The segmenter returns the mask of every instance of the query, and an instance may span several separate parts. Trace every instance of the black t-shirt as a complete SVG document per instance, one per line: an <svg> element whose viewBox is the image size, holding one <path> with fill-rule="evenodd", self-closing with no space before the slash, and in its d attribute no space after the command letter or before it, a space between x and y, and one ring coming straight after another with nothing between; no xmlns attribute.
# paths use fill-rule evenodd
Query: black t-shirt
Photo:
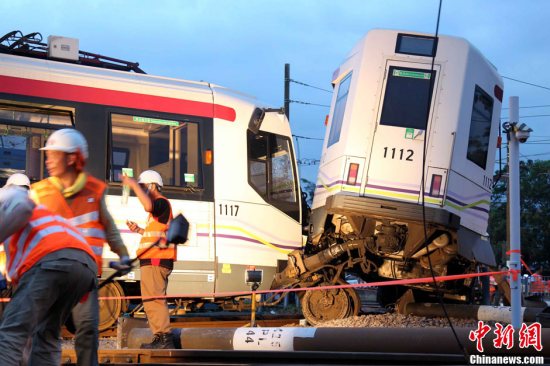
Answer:
<svg viewBox="0 0 550 366"><path fill-rule="evenodd" d="M170 207L169 203L166 199L161 197L154 200L153 204L153 208L151 213L154 218L161 223L166 224L168 223L170 216Z"/></svg>

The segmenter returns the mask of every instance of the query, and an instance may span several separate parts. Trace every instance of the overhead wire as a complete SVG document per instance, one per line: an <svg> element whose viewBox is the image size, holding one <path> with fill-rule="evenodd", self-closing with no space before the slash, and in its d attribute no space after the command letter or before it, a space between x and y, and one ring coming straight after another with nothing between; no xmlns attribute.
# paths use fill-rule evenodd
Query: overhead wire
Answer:
<svg viewBox="0 0 550 366"><path fill-rule="evenodd" d="M550 105L539 105L537 106L529 106L517 107L520 109L526 109L537 108L541 108L550 107ZM504 108L500 108L503 110L510 109L509 107L502 107Z"/></svg>
<svg viewBox="0 0 550 366"><path fill-rule="evenodd" d="M294 100L289 100L290 103L295 103L307 105L312 105L317 106L326 107L330 108L330 105L319 104L315 103L306 102Z"/></svg>
<svg viewBox="0 0 550 366"><path fill-rule="evenodd" d="M324 141L324 139L322 138L318 138L303 136L293 134L292 136L296 138L309 140L313 140Z"/></svg>
<svg viewBox="0 0 550 366"><path fill-rule="evenodd" d="M288 80L291 82L293 82L300 85L316 89L331 93L332 93L332 91L327 89L322 88L310 85L306 83L301 82L291 79Z"/></svg>
<svg viewBox="0 0 550 366"><path fill-rule="evenodd" d="M502 76L502 78L514 81L520 83L536 87L547 90L550 90L550 87L548 87L532 83L524 81L509 77L505 76Z"/></svg>
<svg viewBox="0 0 550 366"><path fill-rule="evenodd" d="M427 145L427 136L423 142L423 153L422 162L421 185L422 209L422 218L424 234L424 248L425 248L430 269L430 272L439 302L457 343L465 358L466 363L469 363L469 354L459 338L453 325L444 303L440 288L436 280L430 254L428 250L428 235L426 217L425 194L426 157ZM426 107L426 130L429 123L431 104L435 82L434 70L438 39L442 2L444 0L439 0L439 4L434 41L435 42L431 62L429 90L429 97Z"/></svg>

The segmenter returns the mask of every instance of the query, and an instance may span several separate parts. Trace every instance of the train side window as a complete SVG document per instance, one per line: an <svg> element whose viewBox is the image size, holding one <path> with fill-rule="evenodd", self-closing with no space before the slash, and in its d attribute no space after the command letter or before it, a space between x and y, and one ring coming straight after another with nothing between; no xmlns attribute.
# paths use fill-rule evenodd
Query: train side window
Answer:
<svg viewBox="0 0 550 366"><path fill-rule="evenodd" d="M133 169L135 176L145 170L151 169L156 171L161 175L166 186L202 188L202 160L200 150L200 140L198 124L193 122L170 120L133 115L113 114L111 116L112 140L110 178L110 182L120 182L119 175L123 168L128 167Z"/></svg>
<svg viewBox="0 0 550 366"><path fill-rule="evenodd" d="M268 197L267 184L268 175L267 174L267 163L268 159L267 154L267 136L263 134L255 134L248 130L248 171L249 181L251 185L262 197L266 198Z"/></svg>
<svg viewBox="0 0 550 366"><path fill-rule="evenodd" d="M56 129L73 126L75 112L73 108L33 103L23 103L14 101L0 100L0 186L4 184L8 177L15 173L22 173L27 175L33 182L47 177L44 161L44 156L39 149L44 146L48 136Z"/></svg>
<svg viewBox="0 0 550 366"><path fill-rule="evenodd" d="M493 106L494 101L492 97L478 86L476 84L474 95L471 121L470 126L467 154L468 159L483 169L486 169L486 167L491 129Z"/></svg>
<svg viewBox="0 0 550 366"><path fill-rule="evenodd" d="M434 70L432 75L429 70L390 66L388 73L385 93L380 121L380 125L392 126L425 130L431 102L432 91L431 84L431 78L436 76Z"/></svg>
<svg viewBox="0 0 550 366"><path fill-rule="evenodd" d="M264 200L276 207L299 222L299 204L297 200L297 191L296 172L289 138L261 131L257 135L249 130L247 131L248 149L248 179L249 183Z"/></svg>
<svg viewBox="0 0 550 366"><path fill-rule="evenodd" d="M271 198L276 201L282 201L290 203L297 202L296 183L294 179L292 159L291 158L291 150L290 141L286 138L279 136L273 135L273 142L270 146L271 160Z"/></svg>
<svg viewBox="0 0 550 366"><path fill-rule="evenodd" d="M328 140L327 147L329 147L339 141L341 131L343 122L347 99L351 82L352 73L350 73L343 78L339 84L338 88L338 92L333 114L330 132Z"/></svg>

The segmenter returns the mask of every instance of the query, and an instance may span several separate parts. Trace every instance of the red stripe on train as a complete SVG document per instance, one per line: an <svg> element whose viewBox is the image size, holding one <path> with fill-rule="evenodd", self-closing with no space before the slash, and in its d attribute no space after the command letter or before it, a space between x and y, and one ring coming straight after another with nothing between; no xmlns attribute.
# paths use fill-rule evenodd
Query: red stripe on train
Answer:
<svg viewBox="0 0 550 366"><path fill-rule="evenodd" d="M221 105L195 101L158 96L148 95L130 92L118 91L85 86L80 86L62 83L37 80L0 75L0 92L5 93L24 95L71 101L129 108L150 110L162 112L190 115L211 118L218 118L234 122L237 114L233 108Z"/></svg>

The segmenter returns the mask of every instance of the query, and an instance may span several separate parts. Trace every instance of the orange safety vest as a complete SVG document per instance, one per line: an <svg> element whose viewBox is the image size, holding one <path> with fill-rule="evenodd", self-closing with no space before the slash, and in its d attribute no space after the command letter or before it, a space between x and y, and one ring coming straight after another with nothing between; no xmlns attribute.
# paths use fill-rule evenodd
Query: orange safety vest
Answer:
<svg viewBox="0 0 550 366"><path fill-rule="evenodd" d="M79 231L62 218L53 214L45 207L41 205L35 207L27 225L5 240L6 265L6 272L13 282L17 282L21 276L41 259L45 256L53 252L69 248L85 251L92 259L95 255L87 244L85 239Z"/></svg>
<svg viewBox="0 0 550 366"><path fill-rule="evenodd" d="M542 276L536 273L532 275L534 280L531 284L531 292L535 292L539 293L544 292L544 284L542 280Z"/></svg>
<svg viewBox="0 0 550 366"><path fill-rule="evenodd" d="M160 223L150 212L149 214L145 228L136 254L142 259L168 259L177 260L176 246L174 244L170 244L167 249L161 249L157 247L150 249L142 257L142 253L159 239L166 237L166 232L168 229L168 224ZM172 212L170 202L165 197L161 196L163 198L168 202L170 210L169 221L172 219Z"/></svg>
<svg viewBox="0 0 550 366"><path fill-rule="evenodd" d="M46 179L33 184L32 189L36 192L40 204L44 204L47 207L54 213L58 214L66 219L74 226L80 230L95 255L94 257L98 266L98 275L101 275L102 267L102 257L104 244L106 240L105 229L99 220L100 208L100 202L107 185L100 180L88 175L86 181L84 188L75 195L70 206L60 191L50 182Z"/></svg>
<svg viewBox="0 0 550 366"><path fill-rule="evenodd" d="M489 289L490 293L492 293L496 292L497 283L496 282L495 278L492 276L490 276L490 278L489 285L490 283Z"/></svg>

